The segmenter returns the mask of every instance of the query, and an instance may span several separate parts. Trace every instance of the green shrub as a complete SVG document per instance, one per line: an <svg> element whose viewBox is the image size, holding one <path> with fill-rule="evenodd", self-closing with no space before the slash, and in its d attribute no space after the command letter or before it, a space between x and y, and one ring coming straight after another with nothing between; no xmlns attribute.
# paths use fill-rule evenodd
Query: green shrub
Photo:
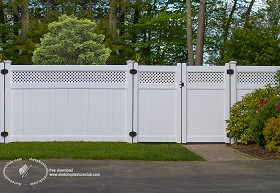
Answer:
<svg viewBox="0 0 280 193"><path fill-rule="evenodd" d="M264 127L263 133L266 143L266 149L271 152L280 152L280 112L277 117L273 117L267 120L267 121L265 125L265 129Z"/></svg>
<svg viewBox="0 0 280 193"><path fill-rule="evenodd" d="M279 97L279 86L274 87L270 86L266 86L266 87L262 89L258 89L252 92L247 94L243 97L241 101L239 101L233 105L230 111L230 119L225 121L228 123L227 129L229 133L229 137L234 137L235 142L240 142L246 144L249 142L255 142L256 138L261 137L263 138L262 133L260 135L259 133L255 134L254 132L260 128L254 125L258 123L251 123L257 116L266 118L267 113L269 114L270 112L266 112L266 110L270 111L270 108L266 107L263 111L263 108L268 104L263 104L267 101L271 101L272 98ZM263 127L262 129L259 129L262 131Z"/></svg>
<svg viewBox="0 0 280 193"><path fill-rule="evenodd" d="M275 78L277 86L278 85L280 85L280 71L279 69L276 73Z"/></svg>
<svg viewBox="0 0 280 193"><path fill-rule="evenodd" d="M274 117L280 112L276 109L279 99L277 96L273 96L268 100L266 101L262 100L256 110L257 110L255 116L253 116L248 128L248 132L251 133L253 141L257 143L257 144L261 146L265 146L266 142L264 137L263 132L265 125L265 124L269 118Z"/></svg>

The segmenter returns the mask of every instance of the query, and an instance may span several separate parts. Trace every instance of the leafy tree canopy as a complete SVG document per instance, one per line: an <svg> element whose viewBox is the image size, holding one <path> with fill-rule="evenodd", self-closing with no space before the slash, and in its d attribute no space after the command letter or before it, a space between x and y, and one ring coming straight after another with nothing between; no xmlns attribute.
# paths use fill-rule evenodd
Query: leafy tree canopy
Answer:
<svg viewBox="0 0 280 193"><path fill-rule="evenodd" d="M71 17L64 15L62 15L57 22L53 22L48 25L49 32L44 35L41 39L41 43L37 47L34 52L32 59L33 63L37 64L60 65L66 64L71 65L75 65L79 64L83 65L98 64L105 64L109 57L111 52L109 48L105 48L103 41L105 36L95 33L96 23L87 19L78 19L75 17Z"/></svg>

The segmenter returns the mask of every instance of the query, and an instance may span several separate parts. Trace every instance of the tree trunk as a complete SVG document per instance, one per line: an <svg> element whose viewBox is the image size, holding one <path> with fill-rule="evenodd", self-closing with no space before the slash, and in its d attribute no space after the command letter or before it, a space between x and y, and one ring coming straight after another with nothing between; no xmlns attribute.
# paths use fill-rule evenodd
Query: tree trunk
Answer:
<svg viewBox="0 0 280 193"><path fill-rule="evenodd" d="M205 20L206 4L207 0L200 0L199 14L198 17L198 30L197 35L196 52L196 58L195 65L201 66L202 64L203 66L203 52L204 40L205 24Z"/></svg>
<svg viewBox="0 0 280 193"><path fill-rule="evenodd" d="M22 0L21 7L21 17L20 19L22 36L24 37L29 28L29 0Z"/></svg>
<svg viewBox="0 0 280 193"><path fill-rule="evenodd" d="M194 65L193 46L193 42L192 31L192 20L191 15L192 17L191 10L191 0L187 0L186 4L187 18L187 40L188 56L188 65Z"/></svg>
<svg viewBox="0 0 280 193"><path fill-rule="evenodd" d="M89 18L92 19L93 19L92 12L92 0L89 0L89 5L88 9L89 13Z"/></svg>
<svg viewBox="0 0 280 193"><path fill-rule="evenodd" d="M255 0L252 0L250 3L248 8L245 14L245 21L244 28L248 28L249 26L249 19L253 6L255 2Z"/></svg>
<svg viewBox="0 0 280 193"><path fill-rule="evenodd" d="M4 15L4 4L1 0L0 3L0 22L1 24L5 24Z"/></svg>
<svg viewBox="0 0 280 193"><path fill-rule="evenodd" d="M117 25L118 21L117 12L117 1L115 0L110 0L109 18L109 31L111 35L112 40L115 40L116 39L117 31Z"/></svg>
<svg viewBox="0 0 280 193"><path fill-rule="evenodd" d="M229 31L231 23L232 23L233 15L236 9L237 5L237 0L234 0L234 3L228 18L226 23L225 30L223 34L223 39L222 46L220 52L220 58L222 62L223 62L225 54L225 52L224 48L226 41L227 43Z"/></svg>
<svg viewBox="0 0 280 193"><path fill-rule="evenodd" d="M135 8L133 18L133 25L136 24L140 23L139 22L140 15L141 9L141 0L136 0L135 4ZM132 43L136 43L137 41L137 34L138 36L137 32L133 31L135 32L132 32ZM149 9L151 8L149 5Z"/></svg>
<svg viewBox="0 0 280 193"><path fill-rule="evenodd" d="M46 5L45 3L46 8L45 19L48 19L49 18L50 10L50 5L49 0L46 0Z"/></svg>

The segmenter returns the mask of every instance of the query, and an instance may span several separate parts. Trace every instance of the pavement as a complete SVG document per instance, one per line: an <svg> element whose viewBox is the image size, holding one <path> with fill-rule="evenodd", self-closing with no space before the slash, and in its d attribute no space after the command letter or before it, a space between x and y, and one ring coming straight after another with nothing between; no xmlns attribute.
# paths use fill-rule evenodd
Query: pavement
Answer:
<svg viewBox="0 0 280 193"><path fill-rule="evenodd" d="M188 145L183 145L187 148L201 156L206 160L209 161L223 161L242 160L258 160L257 158L253 158L253 157L247 154L245 154L237 150L232 148L225 144L186 144Z"/></svg>
<svg viewBox="0 0 280 193"><path fill-rule="evenodd" d="M94 192L117 193L189 193L201 193L205 192L214 193L226 193L259 192L280 193L280 161L256 160L249 158L245 155L240 157L229 159L228 152L232 153L230 149L225 149L221 144L208 146L200 143L200 147L193 145L191 147L187 144L187 148L203 149L204 155L208 154L207 161L127 161L101 160L79 160L65 159L43 160L22 160L0 161L0 167L3 171L0 175L0 193L87 193ZM23 173L24 177L19 176L19 168L24 168L25 164L33 167L25 173ZM215 155L226 160L213 160L209 154L214 153L211 149L215 149ZM221 148L218 152L215 148Z"/></svg>

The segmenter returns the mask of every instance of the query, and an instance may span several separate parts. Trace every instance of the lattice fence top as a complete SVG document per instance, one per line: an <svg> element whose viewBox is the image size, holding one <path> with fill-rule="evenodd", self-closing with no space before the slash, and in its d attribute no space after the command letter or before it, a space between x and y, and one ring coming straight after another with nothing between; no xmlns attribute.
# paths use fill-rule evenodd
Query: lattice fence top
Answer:
<svg viewBox="0 0 280 193"><path fill-rule="evenodd" d="M114 71L79 71L75 72L71 71L20 71L16 71L12 73L12 82L15 83L125 83L126 81L126 72Z"/></svg>
<svg viewBox="0 0 280 193"><path fill-rule="evenodd" d="M275 82L275 77L274 79L275 73L276 72L238 72L237 75L237 83L240 84L274 84Z"/></svg>
<svg viewBox="0 0 280 193"><path fill-rule="evenodd" d="M140 84L174 84L176 79L176 75L175 72L140 72L139 74Z"/></svg>
<svg viewBox="0 0 280 193"><path fill-rule="evenodd" d="M188 83L191 84L224 84L225 82L225 77L224 72L189 72L187 73L188 79Z"/></svg>

